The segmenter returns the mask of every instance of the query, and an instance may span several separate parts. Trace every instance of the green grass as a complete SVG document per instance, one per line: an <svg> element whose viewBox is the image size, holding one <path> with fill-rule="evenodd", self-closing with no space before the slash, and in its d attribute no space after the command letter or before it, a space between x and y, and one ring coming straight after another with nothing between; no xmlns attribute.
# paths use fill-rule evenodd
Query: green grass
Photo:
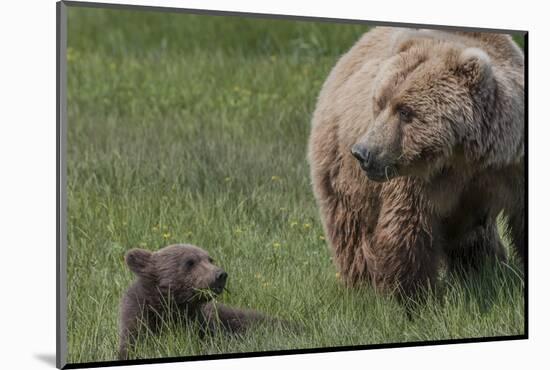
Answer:
<svg viewBox="0 0 550 370"><path fill-rule="evenodd" d="M69 8L68 69L68 330L69 362L113 360L116 356L118 302L133 277L123 263L124 252L132 247L155 249L179 241L203 246L229 272L228 293L219 298L229 305L252 308L305 325L301 334L259 328L240 338L215 337L200 341L194 328L182 329L170 324L161 336L147 338L139 344L138 353L141 358L432 340L523 334L523 283L516 264L485 269L482 275L467 282L443 277L444 295L439 301L430 300L419 309L414 319L409 319L400 305L388 298L376 296L369 288L347 289L338 280L323 234L311 189L305 154L311 115L321 84L338 58L367 28L363 26L143 12Z"/></svg>

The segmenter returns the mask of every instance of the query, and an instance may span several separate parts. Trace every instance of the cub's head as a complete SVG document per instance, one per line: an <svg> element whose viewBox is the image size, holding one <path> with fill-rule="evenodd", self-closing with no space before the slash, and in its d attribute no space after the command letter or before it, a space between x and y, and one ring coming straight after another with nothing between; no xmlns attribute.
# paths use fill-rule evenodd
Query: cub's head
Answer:
<svg viewBox="0 0 550 370"><path fill-rule="evenodd" d="M446 40L420 37L408 39L396 44L394 54L382 65L372 92L372 120L363 136L359 138L350 149L369 179L381 182L400 176L417 176L428 180L466 152L471 151L467 146L484 139L480 128L494 100L495 83L490 59L485 52L477 48L468 48L459 43Z"/></svg>
<svg viewBox="0 0 550 370"><path fill-rule="evenodd" d="M219 294L223 291L228 276L226 272L215 265L213 260L206 251L196 246L184 244L178 244L165 247L155 252L142 249L133 249L127 252L125 259L127 265L133 273L137 275L146 284L152 285L165 297L169 297L179 304L185 304L200 303L208 300L210 295L205 293Z"/></svg>

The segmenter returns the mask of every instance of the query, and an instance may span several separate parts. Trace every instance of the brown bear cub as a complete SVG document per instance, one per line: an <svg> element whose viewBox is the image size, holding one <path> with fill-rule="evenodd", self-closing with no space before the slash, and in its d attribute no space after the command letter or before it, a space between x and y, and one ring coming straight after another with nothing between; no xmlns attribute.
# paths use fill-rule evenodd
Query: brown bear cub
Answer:
<svg viewBox="0 0 550 370"><path fill-rule="evenodd" d="M127 265L137 278L125 293L122 299L120 313L120 336L119 359L124 360L128 358L128 349L135 341L139 328L143 326L153 333L158 332L162 323L169 319L184 319L183 322L195 321L199 324L201 336L206 332L215 333L221 330L228 333L242 333L253 324L273 320L258 312L231 308L212 301L213 296L222 293L228 276L224 270L216 266L207 252L196 246L185 244L177 244L165 247L155 252L141 249L133 249L127 252L125 259Z"/></svg>

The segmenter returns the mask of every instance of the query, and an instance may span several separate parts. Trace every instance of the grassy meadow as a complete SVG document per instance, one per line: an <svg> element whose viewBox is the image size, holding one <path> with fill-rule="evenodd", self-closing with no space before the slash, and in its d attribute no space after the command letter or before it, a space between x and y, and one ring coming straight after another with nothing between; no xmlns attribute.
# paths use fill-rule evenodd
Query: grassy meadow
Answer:
<svg viewBox="0 0 550 370"><path fill-rule="evenodd" d="M123 260L124 253L134 246L153 250L175 242L193 243L206 249L229 274L228 291L218 298L221 302L241 307L249 307L304 325L304 332L296 333L258 328L241 338L211 337L200 340L194 328L181 329L170 325L160 336L147 338L140 343L134 355L144 358L340 346L366 344L515 335L524 333L523 281L516 262L487 269L467 282L442 276L445 293L439 300L429 299L411 320L393 299L376 296L369 288L347 289L341 283L332 262L310 186L309 171L305 156L311 116L318 92L331 67L367 28L363 25L352 25L114 10L68 8L68 144L68 362L75 363L116 359L118 306L121 295L133 279Z"/></svg>

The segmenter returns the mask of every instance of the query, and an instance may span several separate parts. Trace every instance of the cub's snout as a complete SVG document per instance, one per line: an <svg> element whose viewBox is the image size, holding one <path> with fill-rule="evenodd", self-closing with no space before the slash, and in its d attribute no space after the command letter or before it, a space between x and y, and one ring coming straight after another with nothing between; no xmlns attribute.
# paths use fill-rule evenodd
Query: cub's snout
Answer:
<svg viewBox="0 0 550 370"><path fill-rule="evenodd" d="M222 269L220 268L216 271L214 280L210 286L210 288L214 293L219 294L222 292L225 287L228 276L228 274Z"/></svg>

